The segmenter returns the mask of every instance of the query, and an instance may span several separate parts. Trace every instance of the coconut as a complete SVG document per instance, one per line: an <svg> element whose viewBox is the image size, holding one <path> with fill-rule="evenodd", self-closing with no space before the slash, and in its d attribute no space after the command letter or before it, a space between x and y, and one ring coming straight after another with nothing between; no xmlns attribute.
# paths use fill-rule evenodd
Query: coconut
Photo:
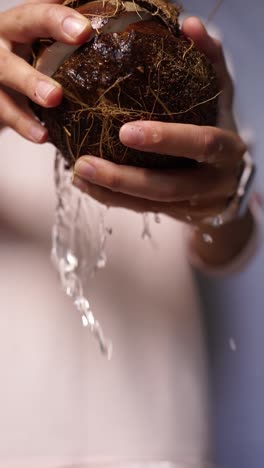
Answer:
<svg viewBox="0 0 264 468"><path fill-rule="evenodd" d="M180 9L164 0L99 0L91 2L81 1L65 1L66 5L77 10L90 19L94 33L87 43L80 46L70 46L49 40L39 41L34 46L34 66L43 73L52 77L62 85L65 94L61 103L57 108L48 109L33 105L38 116L48 129L51 142L60 150L71 167L81 155L90 154L121 164L155 168L172 168L188 164L188 160L167 155L148 153L126 147L119 141L119 130L124 123L137 120L146 120L216 126L217 120L217 113L219 89L214 69L205 56L196 48L191 40L183 36L178 21Z"/></svg>

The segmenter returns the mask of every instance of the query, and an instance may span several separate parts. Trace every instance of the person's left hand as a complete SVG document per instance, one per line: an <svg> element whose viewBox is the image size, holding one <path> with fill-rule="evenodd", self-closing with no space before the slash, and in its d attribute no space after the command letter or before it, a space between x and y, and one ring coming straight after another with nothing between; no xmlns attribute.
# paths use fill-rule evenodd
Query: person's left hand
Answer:
<svg viewBox="0 0 264 468"><path fill-rule="evenodd" d="M232 82L228 73L221 45L218 41L210 37L201 22L196 18L189 18L183 23L183 33L193 40L197 48L204 52L215 68L222 91L219 101L219 128L192 125L156 122L151 121L127 123L120 129L120 139L123 144L140 150L190 158L200 161L197 167L165 171L145 169L120 165L92 156L83 156L76 163L75 168L74 185L101 202L110 206L118 206L141 212L158 212L170 215L177 219L197 223L201 222L204 218L214 216L224 210L230 197L236 190L242 162L242 157L247 148L237 133L232 113L233 89Z"/></svg>

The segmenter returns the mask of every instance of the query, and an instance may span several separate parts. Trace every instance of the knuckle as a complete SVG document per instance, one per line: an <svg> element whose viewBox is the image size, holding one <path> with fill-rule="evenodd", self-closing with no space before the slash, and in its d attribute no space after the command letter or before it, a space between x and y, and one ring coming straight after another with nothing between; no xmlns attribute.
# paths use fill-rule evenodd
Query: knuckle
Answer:
<svg viewBox="0 0 264 468"><path fill-rule="evenodd" d="M210 158L215 152L219 146L217 140L218 140L215 134L212 130L211 128L205 128L203 129L202 138L202 155L205 159L206 160Z"/></svg>
<svg viewBox="0 0 264 468"><path fill-rule="evenodd" d="M21 115L15 114L17 115L13 115L13 117L9 124L10 127L18 133L20 133L23 129L23 117L22 119Z"/></svg>
<svg viewBox="0 0 264 468"><path fill-rule="evenodd" d="M162 202L172 202L176 201L178 196L179 196L179 190L176 183L167 183L165 184L158 184L155 188L154 198Z"/></svg>
<svg viewBox="0 0 264 468"><path fill-rule="evenodd" d="M62 14L61 16L62 10L62 6L57 4L52 4L54 5L48 5L48 8L45 9L45 16L44 14L43 17L43 24L46 24L46 21L48 21L47 25L51 25L60 21Z"/></svg>
<svg viewBox="0 0 264 468"><path fill-rule="evenodd" d="M111 190L114 192L119 192L120 190L121 183L120 176L117 172L110 172L112 173L108 175L106 186Z"/></svg>
<svg viewBox="0 0 264 468"><path fill-rule="evenodd" d="M9 69L10 58L10 54L6 51L2 49L0 49L0 82L3 82L4 80L5 74L5 70Z"/></svg>
<svg viewBox="0 0 264 468"><path fill-rule="evenodd" d="M24 94L31 98L31 99L35 101L38 100L37 89L37 84L39 80L33 70L32 69L32 73L27 73L24 79L23 87L24 89Z"/></svg>

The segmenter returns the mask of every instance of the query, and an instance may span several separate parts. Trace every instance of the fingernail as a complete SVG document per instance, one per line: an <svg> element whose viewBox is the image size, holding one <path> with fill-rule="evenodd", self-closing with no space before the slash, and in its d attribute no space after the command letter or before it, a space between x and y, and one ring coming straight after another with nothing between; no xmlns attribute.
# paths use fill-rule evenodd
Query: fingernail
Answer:
<svg viewBox="0 0 264 468"><path fill-rule="evenodd" d="M36 96L40 98L41 100L46 101L52 92L59 88L55 85L49 82L45 81L40 81L37 86L36 91Z"/></svg>
<svg viewBox="0 0 264 468"><path fill-rule="evenodd" d="M80 178L75 174L73 176L72 182L73 186L74 186L80 190L80 191L85 192L87 191L87 183L86 185L85 181Z"/></svg>
<svg viewBox="0 0 264 468"><path fill-rule="evenodd" d="M47 135L47 130L43 127L36 125L37 126L33 125L29 128L29 136L32 141L37 143L42 141L45 136Z"/></svg>
<svg viewBox="0 0 264 468"><path fill-rule="evenodd" d="M121 128L120 133L120 139L123 144L130 146L140 146L144 144L145 140L145 136L143 128L140 126L133 125L129 124L126 124Z"/></svg>
<svg viewBox="0 0 264 468"><path fill-rule="evenodd" d="M92 165L86 160L80 160L82 161L77 161L77 163L75 165L75 174L81 178L86 180L88 181L92 181L95 179L96 171L95 167Z"/></svg>
<svg viewBox="0 0 264 468"><path fill-rule="evenodd" d="M79 36L88 28L89 24L89 22L85 17L81 18L77 18L74 16L69 16L67 17L66 17L62 24L62 27L65 33L73 39L77 38Z"/></svg>

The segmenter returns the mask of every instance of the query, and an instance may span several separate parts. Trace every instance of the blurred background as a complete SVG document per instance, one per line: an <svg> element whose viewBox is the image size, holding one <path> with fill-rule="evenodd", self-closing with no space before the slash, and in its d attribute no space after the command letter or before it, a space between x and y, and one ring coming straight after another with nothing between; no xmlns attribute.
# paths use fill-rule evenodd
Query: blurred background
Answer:
<svg viewBox="0 0 264 468"><path fill-rule="evenodd" d="M217 281L210 279L199 278L201 296L204 304L205 320L208 326L211 372L213 385L214 433L215 447L219 464L229 468L236 467L243 468L250 467L259 468L263 465L264 435L264 407L262 399L264 385L263 342L263 322L264 300L263 280L264 268L264 249L263 245L254 261L247 270L235 277ZM236 115L242 135L248 136L252 144L252 153L257 164L256 187L262 198L264 191L263 181L264 173L263 150L264 141L262 126L264 117L263 112L264 92L261 78L264 72L263 52L264 36L262 21L264 10L264 3L260 0L253 0L250 5L241 0L226 0L219 2L208 0L185 0L182 4L186 14L196 14L208 19L217 3L219 7L209 24L217 29L217 33L222 40L230 64L235 83L235 105ZM234 343L230 339L235 341L236 352L229 353Z"/></svg>
<svg viewBox="0 0 264 468"><path fill-rule="evenodd" d="M160 224L151 223L153 242L142 240L142 217L122 210L109 210L107 223L114 229L107 245L108 266L91 281L88 293L95 312L114 343L114 354L111 364L103 358L62 292L50 261L51 230L54 218L55 198L53 178L54 149L49 145L38 147L24 141L8 129L0 135L0 147L3 164L0 176L0 308L0 364L1 376L0 399L0 466L38 466L44 459L46 467L67 463L75 465L82 460L101 457L147 457L200 462L212 458L220 468L259 468L263 467L264 435L264 406L262 400L264 381L262 313L264 309L264 247L245 272L232 278L215 280L193 275L186 260L181 225L162 217ZM257 188L262 195L264 168L262 160L263 134L262 130L264 93L262 83L264 68L262 50L264 43L263 22L264 6L262 0L255 0L250 5L238 0L227 0L222 3L209 24L221 37L227 53L236 85L236 113L241 131L249 135L253 142L252 151L258 165ZM186 15L195 14L205 19L209 17L216 4L214 0L185 0L183 6ZM0 8L3 10L19 2L0 0Z"/></svg>

